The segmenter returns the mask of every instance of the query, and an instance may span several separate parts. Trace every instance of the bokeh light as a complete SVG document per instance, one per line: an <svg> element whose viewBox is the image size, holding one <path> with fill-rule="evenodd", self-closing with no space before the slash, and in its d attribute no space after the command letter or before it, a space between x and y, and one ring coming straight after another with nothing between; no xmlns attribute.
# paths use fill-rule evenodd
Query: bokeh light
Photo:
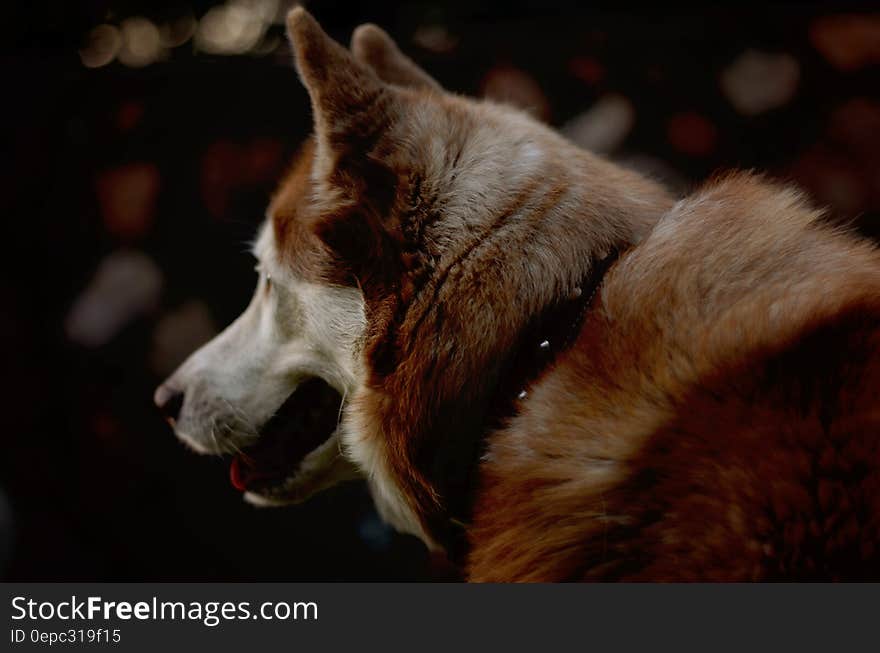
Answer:
<svg viewBox="0 0 880 653"><path fill-rule="evenodd" d="M137 68L146 66L158 60L163 50L159 28L151 21L142 17L132 17L123 21L120 27L123 41L118 56L119 60L126 66Z"/></svg>
<svg viewBox="0 0 880 653"><path fill-rule="evenodd" d="M198 22L192 13L187 13L168 22L162 24L159 29L160 33L160 42L163 48L174 48L183 45L192 38L198 26Z"/></svg>
<svg viewBox="0 0 880 653"><path fill-rule="evenodd" d="M101 24L92 29L88 35L86 44L79 52L83 65L89 68L97 68L108 64L113 61L121 49L123 42L122 34L117 27L107 24Z"/></svg>
<svg viewBox="0 0 880 653"><path fill-rule="evenodd" d="M252 13L237 5L223 5L209 10L202 19L197 30L195 42L199 49L212 54L237 54L245 52L256 44L264 33L265 25L256 14Z"/></svg>

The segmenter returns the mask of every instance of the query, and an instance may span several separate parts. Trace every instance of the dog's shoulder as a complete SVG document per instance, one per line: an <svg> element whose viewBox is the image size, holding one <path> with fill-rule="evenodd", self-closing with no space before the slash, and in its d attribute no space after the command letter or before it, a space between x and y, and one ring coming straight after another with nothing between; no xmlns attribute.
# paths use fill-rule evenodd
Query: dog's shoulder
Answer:
<svg viewBox="0 0 880 653"><path fill-rule="evenodd" d="M878 556L859 542L875 542L880 534L880 473L865 461L880 461L880 254L871 245L829 224L795 191L744 173L719 178L675 205L641 244L625 255L609 273L575 346L530 390L517 417L490 438L472 536L471 574L474 579L653 578L743 579L775 576L846 576L846 565Z"/></svg>
<svg viewBox="0 0 880 653"><path fill-rule="evenodd" d="M682 377L700 377L722 366L734 365L761 352L788 347L800 337L847 313L875 313L880 302L880 253L871 243L832 225L795 190L745 173L734 173L714 181L674 206L659 222L647 239L617 266L609 278L603 296L602 312L617 340L662 346L667 352L658 363L667 364L671 355L687 368L679 370Z"/></svg>

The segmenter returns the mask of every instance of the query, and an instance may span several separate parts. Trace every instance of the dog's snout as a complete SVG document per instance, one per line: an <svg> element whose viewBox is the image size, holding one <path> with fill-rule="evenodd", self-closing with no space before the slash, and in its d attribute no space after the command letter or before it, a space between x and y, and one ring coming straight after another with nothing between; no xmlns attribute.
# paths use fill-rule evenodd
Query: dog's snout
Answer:
<svg viewBox="0 0 880 653"><path fill-rule="evenodd" d="M163 384L156 389L154 396L154 402L168 422L173 426L178 419L184 400L184 393L181 391Z"/></svg>

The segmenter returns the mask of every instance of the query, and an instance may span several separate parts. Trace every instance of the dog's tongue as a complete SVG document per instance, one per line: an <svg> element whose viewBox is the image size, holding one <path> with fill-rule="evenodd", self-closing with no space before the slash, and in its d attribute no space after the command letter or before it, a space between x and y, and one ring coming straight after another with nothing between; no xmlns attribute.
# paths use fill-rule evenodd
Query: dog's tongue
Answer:
<svg viewBox="0 0 880 653"><path fill-rule="evenodd" d="M246 491L246 487L247 487L242 469L243 463L241 463L238 454L232 460L230 467L230 481L234 488L242 492Z"/></svg>
<svg viewBox="0 0 880 653"><path fill-rule="evenodd" d="M233 487L241 492L245 492L255 482L267 479L277 476L273 473L262 472L253 466L253 462L248 460L239 453L233 457L230 467L230 481Z"/></svg>

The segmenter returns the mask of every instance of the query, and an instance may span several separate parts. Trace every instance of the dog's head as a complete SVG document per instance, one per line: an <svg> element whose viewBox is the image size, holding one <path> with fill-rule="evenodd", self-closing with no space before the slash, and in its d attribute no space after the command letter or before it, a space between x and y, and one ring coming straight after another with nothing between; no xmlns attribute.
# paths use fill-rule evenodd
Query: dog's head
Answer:
<svg viewBox="0 0 880 653"><path fill-rule="evenodd" d="M259 278L250 306L230 327L188 359L156 392L156 398L181 438L199 452L233 455L232 482L257 504L298 501L327 486L361 473L368 478L382 515L400 529L430 538L431 522L452 489L447 454L486 426L484 406L524 325L559 296L572 293L597 256L644 233L668 200L661 188L584 153L518 110L449 94L401 52L385 33L370 24L356 29L350 51L329 38L305 10L294 9L287 20L298 73L311 98L315 130L273 200L254 248Z"/></svg>

